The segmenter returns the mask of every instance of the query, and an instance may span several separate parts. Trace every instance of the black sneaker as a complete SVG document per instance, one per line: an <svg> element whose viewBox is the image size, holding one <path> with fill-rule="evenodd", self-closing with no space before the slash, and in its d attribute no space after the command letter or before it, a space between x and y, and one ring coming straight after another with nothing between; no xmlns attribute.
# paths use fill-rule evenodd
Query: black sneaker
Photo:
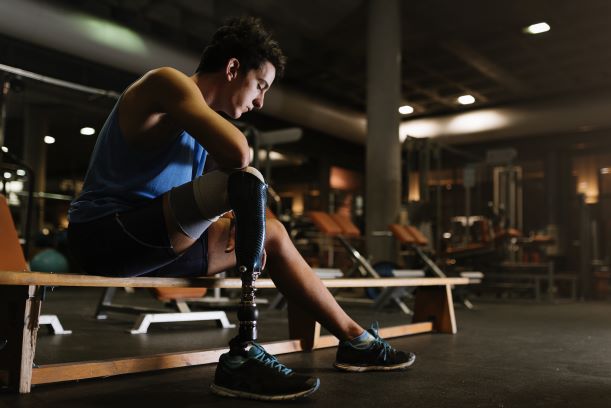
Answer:
<svg viewBox="0 0 611 408"><path fill-rule="evenodd" d="M244 362L236 367L228 363L232 357L228 353L222 354L216 369L214 382L211 386L211 391L219 396L246 398L260 400L292 400L310 395L319 388L320 382L318 378L297 374L282 364L272 355L268 353L259 344L253 344L249 350Z"/></svg>
<svg viewBox="0 0 611 408"><path fill-rule="evenodd" d="M379 336L377 323L374 323L368 331L376 338L369 347L365 349L358 349L351 345L349 341L340 342L338 348L334 367L340 370L355 372L372 371L388 371L405 369L413 364L416 358L415 354L410 352L406 353L395 349Z"/></svg>

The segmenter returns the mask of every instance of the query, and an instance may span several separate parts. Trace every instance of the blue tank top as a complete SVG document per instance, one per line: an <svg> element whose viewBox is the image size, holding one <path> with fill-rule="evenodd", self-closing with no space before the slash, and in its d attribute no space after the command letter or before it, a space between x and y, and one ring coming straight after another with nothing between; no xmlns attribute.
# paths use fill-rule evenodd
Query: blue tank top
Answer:
<svg viewBox="0 0 611 408"><path fill-rule="evenodd" d="M153 151L142 151L129 146L124 139L118 123L118 101L99 134L89 165L81 194L71 202L68 215L69 221L75 223L87 222L112 213L128 210L142 204L148 200L155 198L175 187L190 181L202 174L206 158L207 152L191 135L184 131L170 144Z"/></svg>

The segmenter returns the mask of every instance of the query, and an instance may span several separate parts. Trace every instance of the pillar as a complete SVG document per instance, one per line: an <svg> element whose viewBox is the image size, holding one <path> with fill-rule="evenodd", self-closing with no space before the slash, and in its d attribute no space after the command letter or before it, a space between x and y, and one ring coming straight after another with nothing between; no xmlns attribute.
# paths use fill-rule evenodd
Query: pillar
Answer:
<svg viewBox="0 0 611 408"><path fill-rule="evenodd" d="M390 0L380 1L370 0L368 4L367 73L367 119L366 174L366 236L367 250L374 260L394 260L394 246L392 237L375 233L388 230L388 224L395 222L399 216L400 204L401 158L400 153L399 128L400 120L398 110L401 97L401 49L400 4L399 0Z"/></svg>

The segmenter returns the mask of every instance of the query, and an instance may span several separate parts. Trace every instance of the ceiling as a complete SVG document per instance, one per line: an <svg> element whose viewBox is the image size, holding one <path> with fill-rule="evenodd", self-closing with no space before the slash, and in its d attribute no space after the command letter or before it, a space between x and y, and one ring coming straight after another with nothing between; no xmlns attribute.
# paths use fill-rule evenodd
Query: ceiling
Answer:
<svg viewBox="0 0 611 408"><path fill-rule="evenodd" d="M611 2L604 0L524 0L502 1L478 0L402 1L402 94L404 101L416 108L413 116L434 115L485 106L518 102L539 98L587 92L611 86ZM113 20L178 48L199 53L216 28L228 17L245 14L258 16L272 30L288 57L289 63L283 85L331 103L364 112L366 104L366 57L367 0L306 1L262 0L54 0L50 2ZM523 34L523 27L546 20L552 31L535 36ZM467 93L476 97L477 103L466 108L456 104L456 97Z"/></svg>
<svg viewBox="0 0 611 408"><path fill-rule="evenodd" d="M404 102L414 107L416 112L406 118L436 118L441 115L482 109L521 106L529 110L528 103L577 97L596 103L611 94L611 2L604 0L569 1L565 0L524 0L502 1L478 0L402 1L402 97ZM366 109L366 47L368 2L364 0L306 1L262 0L48 0L39 2L74 10L117 22L176 50L198 55L218 26L229 17L248 14L258 16L275 35L288 57L288 66L281 87L364 116ZM114 100L96 98L26 80L26 92L12 93L8 101L9 117L19 116L27 103L35 102L49 107L51 133L60 136L54 150L58 157L49 161L50 173L80 175L84 170L96 137L84 138L77 132L85 121L99 130ZM0 63L7 61L21 68L90 86L120 91L135 78L134 74L53 50L27 44L18 38L2 38L0 29ZM253 115L247 120L263 130L291 126L290 122ZM552 31L536 36L524 34L523 27L546 20ZM477 98L476 104L465 106L457 104L456 97L469 93ZM608 116L601 107L596 114ZM69 155L76 147L79 155Z"/></svg>

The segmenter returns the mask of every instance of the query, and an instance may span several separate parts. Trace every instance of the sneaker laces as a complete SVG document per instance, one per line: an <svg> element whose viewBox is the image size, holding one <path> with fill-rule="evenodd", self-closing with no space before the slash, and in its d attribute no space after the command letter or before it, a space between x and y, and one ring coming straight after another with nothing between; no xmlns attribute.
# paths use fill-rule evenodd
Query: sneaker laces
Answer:
<svg viewBox="0 0 611 408"><path fill-rule="evenodd" d="M372 348L381 348L379 356L381 356L383 361L387 361L390 355L396 351L392 346L379 336L379 325L377 321L370 326L369 332L374 336L374 340L372 344Z"/></svg>
<svg viewBox="0 0 611 408"><path fill-rule="evenodd" d="M268 353L263 347L258 344L253 342L253 344L249 352L249 356L260 361L266 365L278 371L284 375L289 375L294 371L281 363L280 363L276 357Z"/></svg>

